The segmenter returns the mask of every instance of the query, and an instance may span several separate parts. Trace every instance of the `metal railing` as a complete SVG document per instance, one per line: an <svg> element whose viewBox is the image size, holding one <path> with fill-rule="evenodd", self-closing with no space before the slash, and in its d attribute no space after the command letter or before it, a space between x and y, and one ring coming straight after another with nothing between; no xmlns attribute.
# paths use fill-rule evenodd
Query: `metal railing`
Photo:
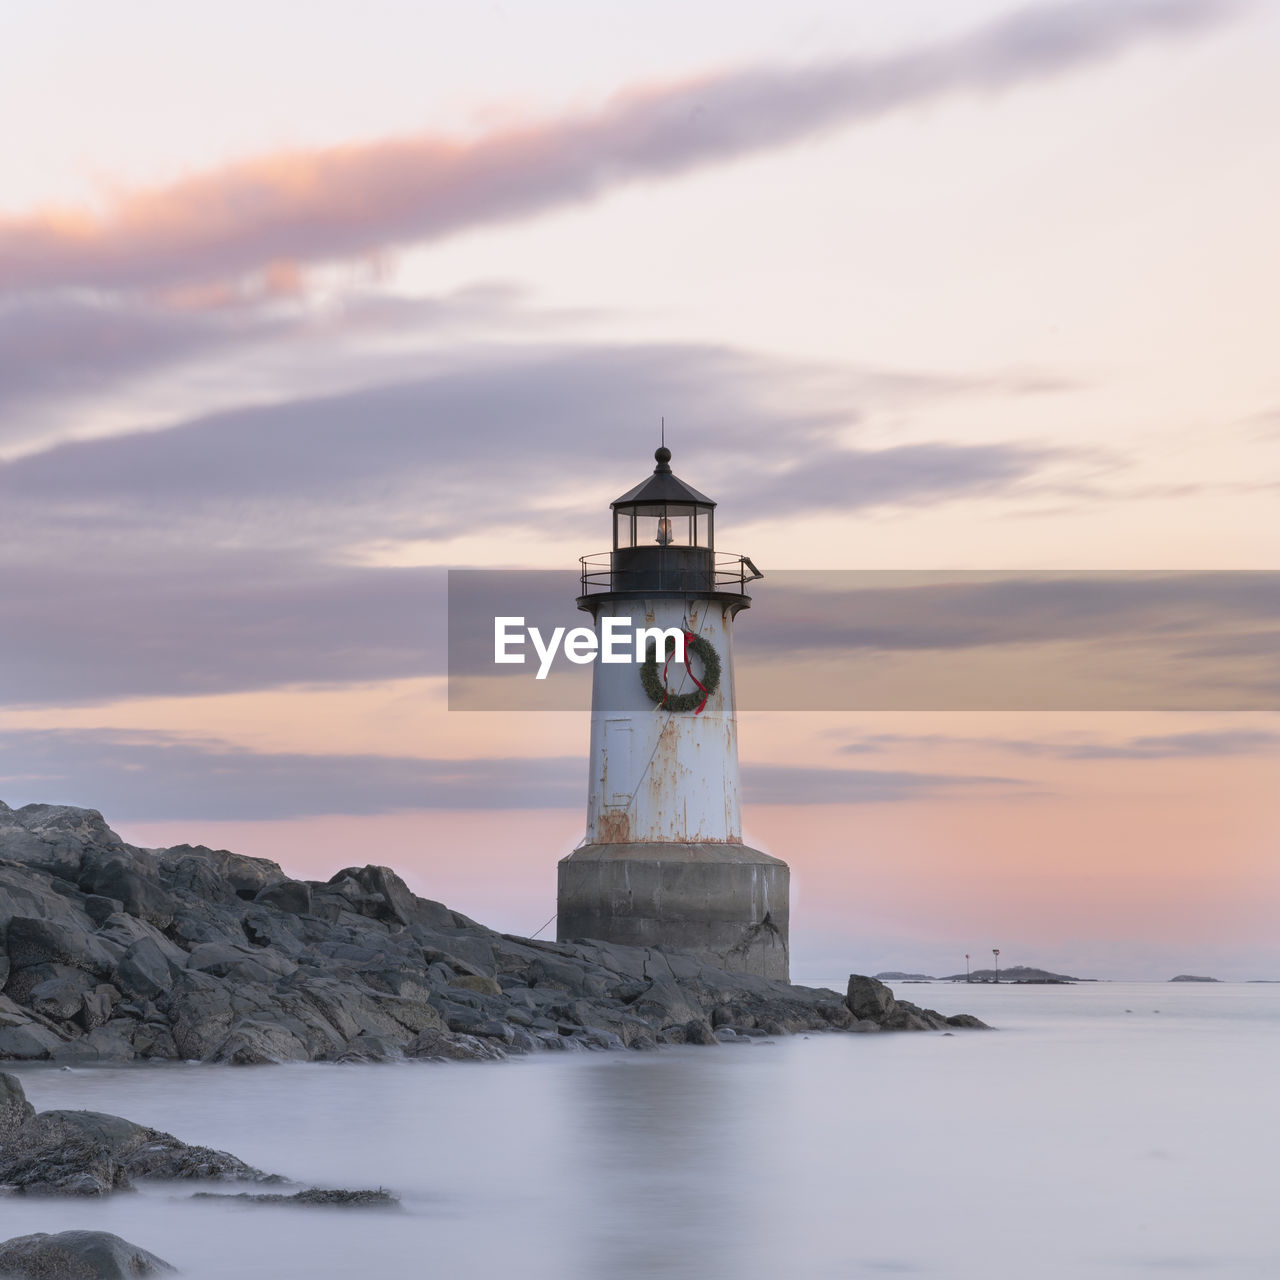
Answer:
<svg viewBox="0 0 1280 1280"><path fill-rule="evenodd" d="M662 548L654 548L654 558L643 566L615 567L612 551L580 557L582 596L612 592L636 590L731 593L746 595L746 585L764 576L747 556L726 552L714 552L710 563L692 564L682 557L680 561L664 556Z"/></svg>

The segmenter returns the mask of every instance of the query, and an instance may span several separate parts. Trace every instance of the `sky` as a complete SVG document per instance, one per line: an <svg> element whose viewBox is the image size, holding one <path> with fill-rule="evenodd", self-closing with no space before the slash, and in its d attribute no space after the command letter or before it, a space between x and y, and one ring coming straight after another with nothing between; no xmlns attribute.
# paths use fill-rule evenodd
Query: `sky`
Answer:
<svg viewBox="0 0 1280 1280"><path fill-rule="evenodd" d="M957 620L917 611L911 627L850 639L820 590L797 607L779 571L1161 571L1191 575L1178 660L1248 654L1252 681L1215 710L1171 710L1156 697L1013 711L937 698L741 713L746 839L791 863L793 974L815 980L891 968L953 974L968 954L1100 977L1278 978L1276 594L1280 482L1280 371L1276 364L1280 8L1229 0L948 0L444 5L386 1L185 5L49 3L5 7L0 82L0 800L90 805L133 843L230 846L314 878L366 861L394 865L419 892L510 932L553 931L555 864L583 835L588 727L585 711L450 712L444 658L447 568L566 569L609 544L608 502L646 475L662 417L678 474L717 500L718 545L748 553L768 574L739 625L743 685L792 665L799 685L820 669L787 638L825 636L821 661L869 687L923 649L928 671L965 671ZM1116 629L1061 595L1033 642L1082 641L1099 660L1123 649ZM1050 652L1033 648L1010 666L997 646L992 670L1012 684ZM1171 617L1133 596L1124 607L1167 639ZM1223 594L1222 570L1256 571L1256 585ZM1018 630L1011 605L987 603L986 624Z"/></svg>

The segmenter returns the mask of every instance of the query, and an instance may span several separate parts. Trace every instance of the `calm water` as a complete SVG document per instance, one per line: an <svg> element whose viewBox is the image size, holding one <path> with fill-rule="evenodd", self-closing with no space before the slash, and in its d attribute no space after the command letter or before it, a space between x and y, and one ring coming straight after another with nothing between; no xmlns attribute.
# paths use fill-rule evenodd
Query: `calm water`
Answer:
<svg viewBox="0 0 1280 1280"><path fill-rule="evenodd" d="M168 1188L102 1202L0 1200L0 1236L81 1227L107 1228L170 1259L194 1280L435 1275L610 1280L614 1277L838 1278L903 1273L955 1278L1124 1277L1176 1272L1228 1277L1280 1276L1275 1147L1280 1056L1280 986L1115 983L1056 988L899 986L900 995L948 1012L971 1011L1002 1028L1000 1034L825 1036L647 1054L547 1055L501 1064L249 1068L180 1067L21 1072L35 1105L114 1111L316 1185L391 1187L404 1197L403 1211L339 1211L209 1203Z"/></svg>

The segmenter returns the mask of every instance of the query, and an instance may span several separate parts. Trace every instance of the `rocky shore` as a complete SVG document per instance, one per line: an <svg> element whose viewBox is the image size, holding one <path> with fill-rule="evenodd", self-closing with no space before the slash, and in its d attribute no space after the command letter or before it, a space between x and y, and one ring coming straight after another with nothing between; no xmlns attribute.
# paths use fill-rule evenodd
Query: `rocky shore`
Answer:
<svg viewBox="0 0 1280 1280"><path fill-rule="evenodd" d="M16 1076L0 1071L0 1196L101 1197L134 1190L140 1182L267 1185L271 1190L196 1192L196 1198L214 1195L270 1205L382 1208L397 1207L398 1197L382 1189L358 1190L300 1187L281 1176L263 1172L227 1152L185 1143L171 1134L110 1114L81 1110L36 1111ZM106 1232L77 1230L53 1234L37 1233L0 1242L0 1276L52 1280L104 1280L161 1274L175 1269L168 1263L136 1245Z"/></svg>
<svg viewBox="0 0 1280 1280"><path fill-rule="evenodd" d="M51 1110L38 1112L27 1098L20 1079L10 1073L0 1072L0 1194L90 1197L134 1190L139 1182L226 1183L269 1186L271 1190L233 1193L237 1199L273 1203L370 1206L395 1205L396 1198L384 1190L353 1190L299 1187L280 1175L267 1173L224 1151L186 1143L171 1134L110 1114L84 1110Z"/></svg>
<svg viewBox="0 0 1280 1280"><path fill-rule="evenodd" d="M847 992L802 987L707 967L688 954L583 941L565 945L499 934L435 901L416 897L390 868L374 865L347 867L325 882L293 880L273 862L190 845L144 850L124 843L95 810L34 804L14 811L0 802L0 1059L79 1064L163 1059L245 1064L297 1061L382 1061L394 1059L487 1059L536 1050L650 1048L662 1044L709 1044L806 1031L942 1030L984 1025L966 1014L947 1018L899 999L875 978L853 976Z"/></svg>

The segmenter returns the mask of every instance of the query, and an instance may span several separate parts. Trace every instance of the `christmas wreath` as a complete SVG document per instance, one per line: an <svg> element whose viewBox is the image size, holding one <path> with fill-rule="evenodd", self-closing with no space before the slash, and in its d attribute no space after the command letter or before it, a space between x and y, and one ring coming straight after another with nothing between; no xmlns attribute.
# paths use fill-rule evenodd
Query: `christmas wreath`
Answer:
<svg viewBox="0 0 1280 1280"><path fill-rule="evenodd" d="M697 687L697 692L672 693L667 685L668 671L674 656L674 643L670 636L664 642L664 663L660 674L658 670L657 646L653 639L649 639L640 675L643 687L653 702L672 712L692 711L701 715L710 696L714 694L720 682L721 664L718 653L708 640L687 630L684 634L684 667L689 677ZM690 653L701 661L704 671L703 680L699 680L689 665Z"/></svg>

